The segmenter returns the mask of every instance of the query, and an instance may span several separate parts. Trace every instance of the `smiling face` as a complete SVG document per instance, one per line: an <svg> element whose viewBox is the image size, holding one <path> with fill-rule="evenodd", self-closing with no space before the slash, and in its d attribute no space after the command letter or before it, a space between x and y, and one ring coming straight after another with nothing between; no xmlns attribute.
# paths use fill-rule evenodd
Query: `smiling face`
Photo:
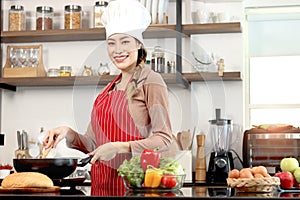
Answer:
<svg viewBox="0 0 300 200"><path fill-rule="evenodd" d="M141 48L141 44L139 41L132 37L128 35L124 34L112 34L107 40L107 49L110 59L112 60L116 67L122 71L129 71L135 67L136 67L138 54L138 49Z"/></svg>

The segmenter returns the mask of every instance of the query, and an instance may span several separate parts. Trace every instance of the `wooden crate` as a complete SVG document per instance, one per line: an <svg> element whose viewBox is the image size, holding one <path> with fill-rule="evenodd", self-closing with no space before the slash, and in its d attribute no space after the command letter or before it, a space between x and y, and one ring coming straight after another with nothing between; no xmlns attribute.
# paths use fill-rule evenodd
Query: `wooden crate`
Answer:
<svg viewBox="0 0 300 200"><path fill-rule="evenodd" d="M43 50L42 45L37 45L35 46L8 46L7 49L7 56L6 63L3 69L3 77L41 77L46 76L46 72L43 63L43 58L42 54ZM13 67L11 61L10 56L11 58L10 53L12 49L22 50L21 49L27 50L30 49L34 49L38 50L38 65L35 67L29 66L17 67Z"/></svg>

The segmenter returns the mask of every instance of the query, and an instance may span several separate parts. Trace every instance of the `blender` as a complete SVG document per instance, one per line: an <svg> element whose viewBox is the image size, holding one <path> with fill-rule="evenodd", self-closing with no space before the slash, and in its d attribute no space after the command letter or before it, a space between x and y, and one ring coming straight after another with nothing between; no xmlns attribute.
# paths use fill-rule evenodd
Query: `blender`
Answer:
<svg viewBox="0 0 300 200"><path fill-rule="evenodd" d="M231 169L233 169L233 159L232 154L229 150L231 142L232 134L232 124L231 120L227 119L222 119L220 116L221 109L216 109L216 119L212 120L209 120L210 124L209 133L211 137L213 144L213 151L211 152L208 169L207 174L207 183L214 184L222 184L220 185L226 184L226 180Z"/></svg>

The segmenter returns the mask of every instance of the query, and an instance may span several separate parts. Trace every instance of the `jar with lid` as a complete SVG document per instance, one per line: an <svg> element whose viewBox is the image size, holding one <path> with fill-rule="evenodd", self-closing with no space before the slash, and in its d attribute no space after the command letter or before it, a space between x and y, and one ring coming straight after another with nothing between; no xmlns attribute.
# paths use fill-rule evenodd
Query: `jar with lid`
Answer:
<svg viewBox="0 0 300 200"><path fill-rule="evenodd" d="M152 54L151 64L151 68L155 71L160 73L164 73L165 71L165 61L164 52L160 46L156 46L155 45L154 50Z"/></svg>
<svg viewBox="0 0 300 200"><path fill-rule="evenodd" d="M24 7L20 5L12 5L9 11L9 31L25 31L26 29L26 17Z"/></svg>
<svg viewBox="0 0 300 200"><path fill-rule="evenodd" d="M52 7L46 6L40 6L36 8L36 30L52 30L53 28L53 20L54 12Z"/></svg>
<svg viewBox="0 0 300 200"><path fill-rule="evenodd" d="M101 21L101 19L103 12L105 8L108 4L108 2L106 1L97 1L96 3L95 1L94 10L94 28L104 27L103 26L103 25Z"/></svg>
<svg viewBox="0 0 300 200"><path fill-rule="evenodd" d="M65 29L80 29L82 26L82 10L81 6L77 5L69 5L65 6Z"/></svg>
<svg viewBox="0 0 300 200"><path fill-rule="evenodd" d="M55 77L60 76L60 70L55 68L49 68L47 74L48 77Z"/></svg>
<svg viewBox="0 0 300 200"><path fill-rule="evenodd" d="M60 76L71 76L72 68L71 66L60 66Z"/></svg>

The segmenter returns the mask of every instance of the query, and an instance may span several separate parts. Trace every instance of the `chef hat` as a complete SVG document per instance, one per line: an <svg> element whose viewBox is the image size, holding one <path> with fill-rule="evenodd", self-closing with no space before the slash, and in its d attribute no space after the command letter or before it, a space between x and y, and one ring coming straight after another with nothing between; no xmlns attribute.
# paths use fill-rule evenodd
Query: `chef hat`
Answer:
<svg viewBox="0 0 300 200"><path fill-rule="evenodd" d="M122 33L127 34L137 39L143 44L143 36L142 34L147 28L150 24L151 18L149 11L137 0L111 0L105 10L102 16L102 22L105 27L106 31L106 38L110 37L113 34L118 33Z"/></svg>

